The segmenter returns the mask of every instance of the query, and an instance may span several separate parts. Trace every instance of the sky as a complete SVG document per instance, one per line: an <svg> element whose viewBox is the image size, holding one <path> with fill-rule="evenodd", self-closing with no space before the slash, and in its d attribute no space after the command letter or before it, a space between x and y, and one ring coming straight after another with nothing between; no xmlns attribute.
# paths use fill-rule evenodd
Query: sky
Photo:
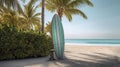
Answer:
<svg viewBox="0 0 120 67"><path fill-rule="evenodd" d="M120 29L119 31L120 27L120 0L90 0L94 5L94 7L85 6L85 5L80 7L79 9L85 13L87 15L88 19L85 19L78 15L74 15L72 20L70 23L68 20L65 16L63 16L62 21L63 27L64 29L65 39L120 39ZM50 21L51 21L53 16L56 12L52 13L48 11L45 8L45 24ZM37 12L41 12L41 10L37 10Z"/></svg>
<svg viewBox="0 0 120 67"><path fill-rule="evenodd" d="M64 29L65 39L120 39L120 29L119 31L120 27L120 0L90 0L94 5L94 7L85 6L81 6L79 9L85 13L87 15L88 19L85 19L78 15L74 15L73 18L71 22L68 21L64 15L62 21L62 22ZM52 16L56 13L50 13L49 11L45 10L45 22L51 21L52 20Z"/></svg>

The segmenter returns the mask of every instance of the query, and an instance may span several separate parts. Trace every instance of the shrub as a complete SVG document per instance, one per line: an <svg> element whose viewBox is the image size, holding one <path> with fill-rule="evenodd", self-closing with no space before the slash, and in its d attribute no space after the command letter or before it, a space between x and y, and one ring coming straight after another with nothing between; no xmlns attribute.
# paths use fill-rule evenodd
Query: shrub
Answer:
<svg viewBox="0 0 120 67"><path fill-rule="evenodd" d="M0 29L0 60L15 59L25 58L34 57L40 57L47 56L49 53L50 48L51 50L52 44L52 39L44 33L27 32L17 32L16 29L13 29L9 27L5 26L4 27Z"/></svg>

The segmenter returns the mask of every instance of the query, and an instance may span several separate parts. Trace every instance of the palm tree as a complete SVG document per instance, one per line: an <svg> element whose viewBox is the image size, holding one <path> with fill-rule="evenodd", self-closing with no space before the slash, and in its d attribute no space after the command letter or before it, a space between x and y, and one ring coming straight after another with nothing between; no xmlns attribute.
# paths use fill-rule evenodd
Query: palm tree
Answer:
<svg viewBox="0 0 120 67"><path fill-rule="evenodd" d="M40 15L40 13L37 13L36 10L39 6L37 5L35 6L34 4L38 1L36 0L32 0L30 1L25 5L24 6L24 11L23 9L24 12L20 14L15 10L14 9L3 6L2 7L0 6L1 7L0 12L0 23L2 24L6 24L10 26L14 26L18 28L20 30L31 30L29 29L39 30L41 26L39 17Z"/></svg>
<svg viewBox="0 0 120 67"><path fill-rule="evenodd" d="M45 1L44 3L45 0L42 0L42 16L41 14L42 19L41 17L42 23L42 32L44 32L44 5Z"/></svg>
<svg viewBox="0 0 120 67"><path fill-rule="evenodd" d="M23 18L20 20L23 20L24 24L23 24L26 29L29 29L32 28L30 29L37 28L41 29L40 28L40 21L39 17L41 13L36 13L37 8L38 10L39 5L36 5L35 7L35 3L39 0L31 0L28 2L29 3L25 5L24 8L23 13L21 18ZM36 27L36 26L37 26L38 27Z"/></svg>
<svg viewBox="0 0 120 67"><path fill-rule="evenodd" d="M78 15L79 14L80 15L84 18L87 19L87 17L82 11L78 9L78 7L84 4L89 6L93 6L93 4L88 0L46 0L45 4L47 9L52 12L57 12L61 19L64 14L68 19L70 22L72 19L72 15L75 15L73 14Z"/></svg>

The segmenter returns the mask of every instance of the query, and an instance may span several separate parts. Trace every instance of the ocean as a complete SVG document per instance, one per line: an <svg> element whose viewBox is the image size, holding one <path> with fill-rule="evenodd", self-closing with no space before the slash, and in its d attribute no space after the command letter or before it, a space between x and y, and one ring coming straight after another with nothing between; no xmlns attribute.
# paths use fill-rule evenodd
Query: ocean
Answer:
<svg viewBox="0 0 120 67"><path fill-rule="evenodd" d="M114 46L120 46L120 39L65 39L65 44L74 45L72 44L77 45L114 45L112 46L116 45Z"/></svg>

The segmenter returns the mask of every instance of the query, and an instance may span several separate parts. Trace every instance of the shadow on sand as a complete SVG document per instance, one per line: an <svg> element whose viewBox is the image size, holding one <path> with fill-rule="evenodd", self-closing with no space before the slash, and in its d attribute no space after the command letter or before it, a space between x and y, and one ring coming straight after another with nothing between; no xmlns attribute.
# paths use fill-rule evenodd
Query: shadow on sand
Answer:
<svg viewBox="0 0 120 67"><path fill-rule="evenodd" d="M80 53L80 55L88 56L90 58L81 57L72 55L72 56L87 60L88 60L90 61L85 61L81 60L77 59L79 60L75 59L70 59L66 57L66 59L58 62L65 64L67 64L69 65L65 67L120 67L120 61L118 60L119 58L115 56L107 54L102 53L88 54ZM97 61L95 62L90 62L92 61Z"/></svg>
<svg viewBox="0 0 120 67"><path fill-rule="evenodd" d="M120 61L118 60L119 58L115 56L107 54L101 53L88 54L82 53L77 54L79 55L88 56L86 57L82 57L74 55L71 55L71 57L74 57L83 59L85 60L75 59L70 59L69 57L65 56L64 60L58 60L52 61L48 61L48 56L47 58L43 58L43 60L39 59L41 58L35 59L31 59L30 61L30 59L23 61L25 60L20 61L22 60L19 61L15 61L8 64L10 65L7 65L7 63L11 61L3 61L6 63L6 66L4 65L1 66L2 63L0 63L0 67L120 67ZM89 61L84 61L86 60L91 60ZM95 61L96 62L91 62L91 61Z"/></svg>
<svg viewBox="0 0 120 67"><path fill-rule="evenodd" d="M39 67L43 67L41 66L46 67L53 67L51 66L56 67L120 67L120 60L119 62L118 57L112 55L101 53L88 54L82 53L78 53L81 55L87 56L87 58L74 55L71 55L71 57L81 58L82 59L86 59L83 61L84 60L76 59L71 59L65 56L64 60L60 60L50 61L47 62L42 64L38 64ZM90 62L92 61L97 61L95 62ZM89 61L85 61L86 60L91 60ZM34 67L34 65L32 66Z"/></svg>

